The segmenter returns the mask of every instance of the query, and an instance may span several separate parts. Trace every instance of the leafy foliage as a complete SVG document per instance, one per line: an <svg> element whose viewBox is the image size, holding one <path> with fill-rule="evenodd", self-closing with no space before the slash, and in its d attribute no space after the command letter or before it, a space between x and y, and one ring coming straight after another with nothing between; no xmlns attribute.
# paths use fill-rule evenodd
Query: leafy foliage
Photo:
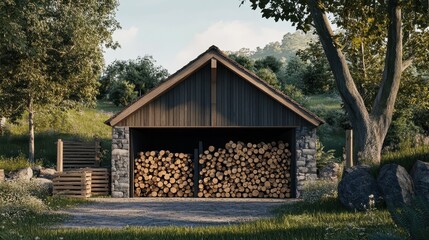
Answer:
<svg viewBox="0 0 429 240"><path fill-rule="evenodd" d="M160 66L155 65L156 61L150 56L146 56L142 58L138 57L136 60L116 61L110 64L105 70L103 75L100 79L101 86L100 87L100 93L98 98L103 98L111 100L118 106L124 106L128 104L138 96L142 95L156 86L166 79L169 75L167 70Z"/></svg>
<svg viewBox="0 0 429 240"><path fill-rule="evenodd" d="M333 149L325 150L325 146L319 141L321 140L317 140L316 145L316 153L315 157L317 160L317 168L320 169L321 169L329 164L329 163L334 162L342 162L337 158L335 156L335 150Z"/></svg>
<svg viewBox="0 0 429 240"><path fill-rule="evenodd" d="M429 200L422 198L414 198L411 205L404 205L402 208L390 210L393 219L396 224L407 231L412 240L425 240L429 235Z"/></svg>
<svg viewBox="0 0 429 240"><path fill-rule="evenodd" d="M303 84L303 89L306 94L323 94L332 92L335 84L334 79L327 60L320 43L310 43L306 49L297 51L297 55L303 62L307 63L305 71L304 70L302 78Z"/></svg>
<svg viewBox="0 0 429 240"><path fill-rule="evenodd" d="M285 1L275 0L249 0L253 9L260 9L263 17L289 21L299 30L306 32L312 27L316 30L336 81L337 88L342 98L352 126L355 130L357 149L360 160L379 165L382 145L392 121L393 111L401 81L407 75L404 71L412 65L419 66L428 59L427 51L429 40L429 18L427 4L420 0L406 1L391 0L387 1L353 1L289 0ZM340 29L337 33L333 33L331 24L335 24ZM308 79L318 79L314 77Z"/></svg>
<svg viewBox="0 0 429 240"><path fill-rule="evenodd" d="M25 111L29 113L30 150L34 145L34 132L33 117L36 112L45 108L55 108L66 109L75 107L81 104L94 104L98 86L98 79L102 69L103 61L103 45L110 47L116 46L111 37L112 32L120 26L114 18L114 13L118 4L117 0L85 0L81 1L43 0L9 0L0 2L0 33L1 37L0 42L0 115L17 120ZM32 149L29 154L29 160L34 161L34 153Z"/></svg>
<svg viewBox="0 0 429 240"><path fill-rule="evenodd" d="M137 92L135 92L135 85L126 81L118 81L120 82L115 82L113 83L109 93L109 99L117 106L125 106L129 104L134 101L137 97Z"/></svg>

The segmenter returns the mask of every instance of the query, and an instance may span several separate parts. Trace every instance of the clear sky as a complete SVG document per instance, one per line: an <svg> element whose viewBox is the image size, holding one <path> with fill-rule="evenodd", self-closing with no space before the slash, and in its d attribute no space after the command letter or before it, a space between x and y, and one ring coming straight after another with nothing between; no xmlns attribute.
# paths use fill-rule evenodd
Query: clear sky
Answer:
<svg viewBox="0 0 429 240"><path fill-rule="evenodd" d="M121 44L121 48L114 50L107 49L105 55L106 64L112 63L115 59L122 60L134 59L140 56L149 55L153 56L157 63L167 69L172 74L213 45L218 46L221 50L230 51L236 51L243 47L253 50L258 46L262 47L270 42L280 41L285 33L296 31L288 22L276 22L272 19L263 19L259 11L252 11L249 1L240 7L241 0L121 0L116 16L123 29L114 32L114 39Z"/></svg>

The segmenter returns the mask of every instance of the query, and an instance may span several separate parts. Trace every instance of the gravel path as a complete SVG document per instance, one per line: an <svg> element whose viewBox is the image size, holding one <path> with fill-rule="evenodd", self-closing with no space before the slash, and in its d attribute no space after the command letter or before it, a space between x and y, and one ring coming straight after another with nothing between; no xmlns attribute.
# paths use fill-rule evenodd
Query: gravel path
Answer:
<svg viewBox="0 0 429 240"><path fill-rule="evenodd" d="M72 228L101 227L115 228L129 226L192 226L217 225L237 223L255 220L262 218L266 218L274 215L272 209L286 203L297 201L293 199L286 200L282 199L219 199L177 198L131 198L127 199L111 198L100 198L96 199L90 199L94 202L77 207L57 212L69 215L71 216L59 227Z"/></svg>

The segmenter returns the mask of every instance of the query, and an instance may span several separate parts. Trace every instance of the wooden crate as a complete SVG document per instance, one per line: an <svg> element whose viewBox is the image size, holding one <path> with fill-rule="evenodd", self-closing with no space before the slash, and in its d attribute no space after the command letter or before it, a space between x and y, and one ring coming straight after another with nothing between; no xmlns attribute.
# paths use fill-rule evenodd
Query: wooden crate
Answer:
<svg viewBox="0 0 429 240"><path fill-rule="evenodd" d="M70 197L77 197L86 198L91 196L91 181L92 175L91 171L69 171L63 172L57 174L53 181L53 195L60 195Z"/></svg>
<svg viewBox="0 0 429 240"><path fill-rule="evenodd" d="M81 170L84 171L89 171L92 173L91 182L91 195L94 196L106 196L110 194L110 172L108 168L85 168Z"/></svg>

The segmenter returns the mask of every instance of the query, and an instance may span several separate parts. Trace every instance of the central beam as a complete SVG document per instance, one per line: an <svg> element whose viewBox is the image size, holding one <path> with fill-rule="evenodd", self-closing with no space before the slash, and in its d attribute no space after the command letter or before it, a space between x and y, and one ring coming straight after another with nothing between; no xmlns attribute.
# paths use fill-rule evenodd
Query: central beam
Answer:
<svg viewBox="0 0 429 240"><path fill-rule="evenodd" d="M217 125L216 121L217 115L216 97L216 91L217 71L217 60L213 58L211 60L211 126L215 126Z"/></svg>

